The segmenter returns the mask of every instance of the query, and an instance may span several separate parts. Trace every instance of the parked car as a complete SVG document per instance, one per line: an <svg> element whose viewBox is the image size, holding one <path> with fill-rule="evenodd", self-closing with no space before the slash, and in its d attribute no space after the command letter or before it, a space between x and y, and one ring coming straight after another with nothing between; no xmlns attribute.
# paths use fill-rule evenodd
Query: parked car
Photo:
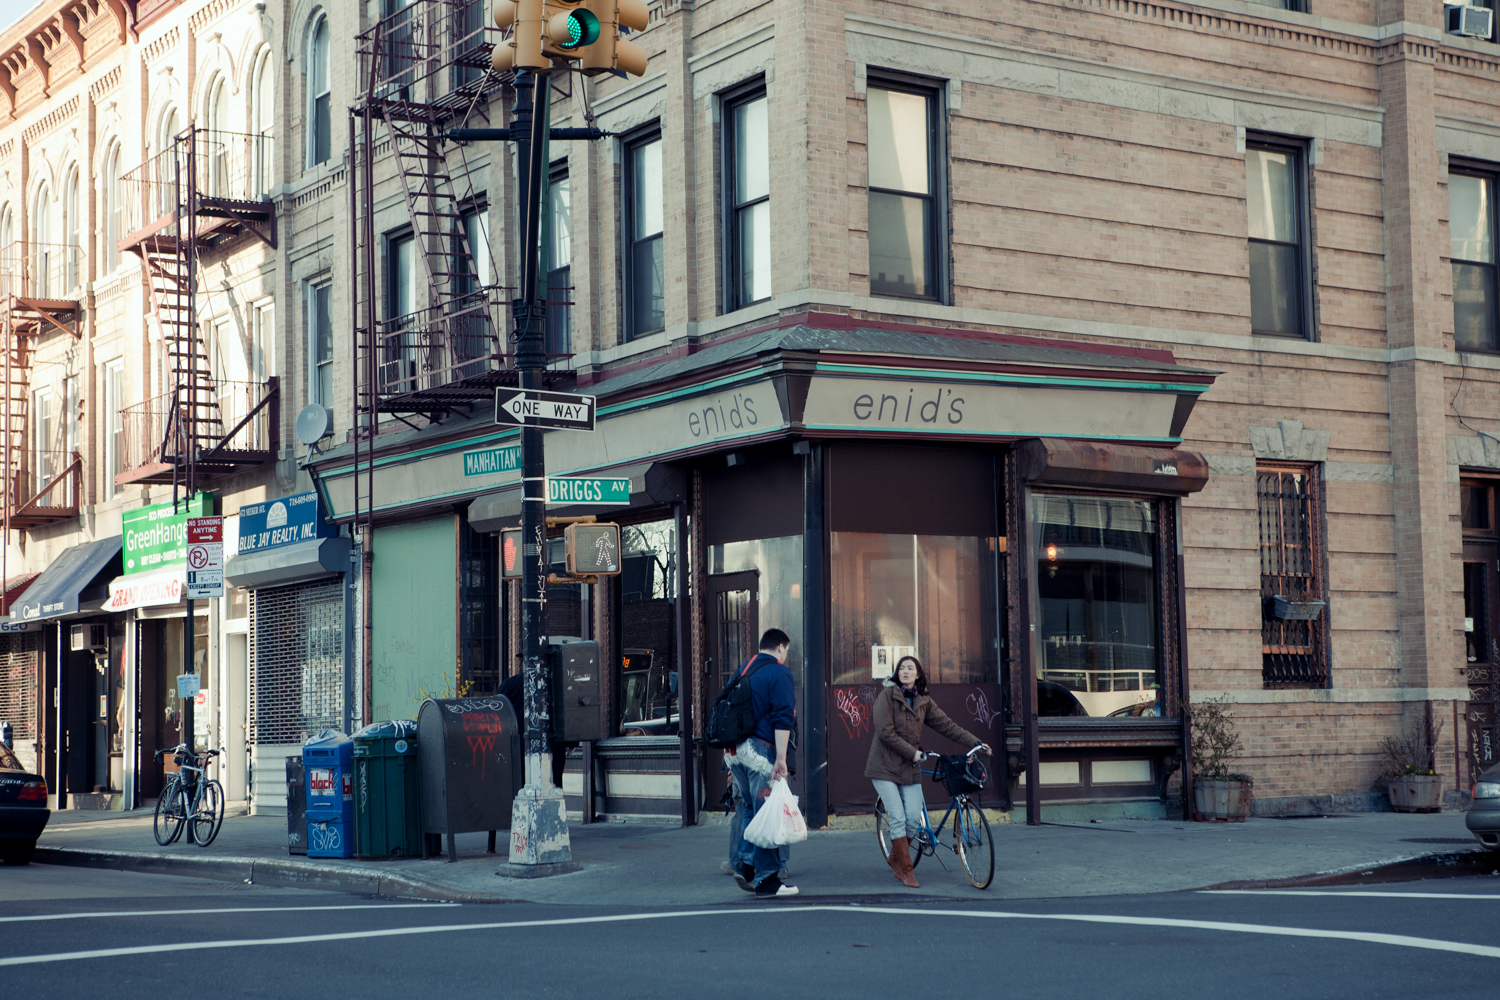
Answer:
<svg viewBox="0 0 1500 1000"><path fill-rule="evenodd" d="M23 866L32 860L37 839L50 819L46 781L40 776L27 772L7 746L0 742L0 863Z"/></svg>
<svg viewBox="0 0 1500 1000"><path fill-rule="evenodd" d="M1500 765L1496 765L1482 773L1472 790L1472 806L1466 817L1466 826L1487 849L1500 849Z"/></svg>

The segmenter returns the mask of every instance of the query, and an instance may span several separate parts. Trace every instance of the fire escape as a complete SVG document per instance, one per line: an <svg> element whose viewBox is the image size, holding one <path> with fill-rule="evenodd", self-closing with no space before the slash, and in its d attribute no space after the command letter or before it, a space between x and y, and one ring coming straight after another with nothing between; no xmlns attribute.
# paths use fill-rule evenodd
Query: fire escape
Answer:
<svg viewBox="0 0 1500 1000"><path fill-rule="evenodd" d="M0 515L3 519L4 552L8 550L11 530L25 530L78 517L81 503L82 459L76 448L57 447L68 441L63 422L77 415L58 411L45 426L32 427L30 375L36 342L49 334L62 333L76 341L81 333L81 303L73 296L82 283L83 259L78 247L19 241L0 249L0 325L4 341L3 376L4 380L3 445L0 449ZM9 590L0 595L0 614L8 613ZM5 579L5 568L0 565L0 579Z"/></svg>
<svg viewBox="0 0 1500 1000"><path fill-rule="evenodd" d="M153 330L159 342L158 371L143 376L143 394L157 393L121 411L124 470L115 476L117 485L164 483L189 491L205 480L234 473L276 459L279 449L279 385L274 375L262 383L216 379L199 321L199 257L246 237L276 246L276 219L267 195L271 176L271 138L188 127L163 150L120 179L124 234L117 247L140 257Z"/></svg>

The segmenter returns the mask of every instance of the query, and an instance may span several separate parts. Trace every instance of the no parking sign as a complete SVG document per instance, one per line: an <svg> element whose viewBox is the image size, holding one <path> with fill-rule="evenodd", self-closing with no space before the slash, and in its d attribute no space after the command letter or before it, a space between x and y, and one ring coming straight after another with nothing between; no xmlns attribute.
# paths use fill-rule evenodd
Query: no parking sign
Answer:
<svg viewBox="0 0 1500 1000"><path fill-rule="evenodd" d="M204 517L187 519L186 576L186 598L191 599L223 597L223 564L222 515Z"/></svg>

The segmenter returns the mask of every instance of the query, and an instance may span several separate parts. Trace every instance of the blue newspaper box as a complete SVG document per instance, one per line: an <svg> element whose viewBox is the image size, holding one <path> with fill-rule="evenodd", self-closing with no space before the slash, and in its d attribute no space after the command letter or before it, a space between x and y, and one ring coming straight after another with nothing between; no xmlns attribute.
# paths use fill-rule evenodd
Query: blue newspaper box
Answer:
<svg viewBox="0 0 1500 1000"><path fill-rule="evenodd" d="M306 785L306 817L308 837L308 857L348 858L353 856L353 740L344 734L332 732L311 740L303 746L302 755Z"/></svg>

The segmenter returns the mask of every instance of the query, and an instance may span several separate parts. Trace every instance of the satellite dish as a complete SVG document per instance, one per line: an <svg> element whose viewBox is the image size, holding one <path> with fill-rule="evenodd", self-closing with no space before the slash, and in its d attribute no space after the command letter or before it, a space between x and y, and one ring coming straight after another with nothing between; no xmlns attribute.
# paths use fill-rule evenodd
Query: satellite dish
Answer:
<svg viewBox="0 0 1500 1000"><path fill-rule="evenodd" d="M332 432L332 414L330 410L318 404L309 404L298 415L295 422L295 432L298 439L303 445L312 446Z"/></svg>

